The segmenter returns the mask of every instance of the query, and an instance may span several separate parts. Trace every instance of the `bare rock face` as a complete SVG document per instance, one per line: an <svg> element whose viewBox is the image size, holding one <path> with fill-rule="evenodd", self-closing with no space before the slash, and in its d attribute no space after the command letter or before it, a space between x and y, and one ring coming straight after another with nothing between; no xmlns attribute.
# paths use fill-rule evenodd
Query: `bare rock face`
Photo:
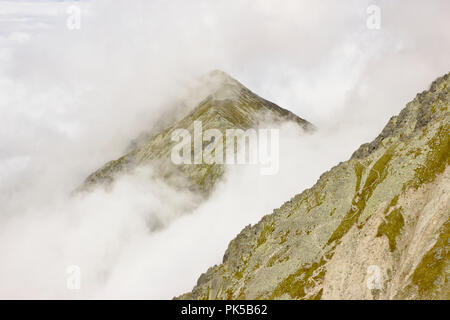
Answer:
<svg viewBox="0 0 450 320"><path fill-rule="evenodd" d="M136 168L151 163L155 168L159 175L175 187L186 188L206 194L210 193L216 182L223 174L225 169L223 165L219 164L173 165L170 158L172 149L176 143L171 140L172 133L178 129L187 129L193 137L194 121L201 121L203 130L217 129L224 133L226 129L239 129L246 130L252 128L256 129L264 121L293 121L306 131L311 131L315 129L311 123L280 107L275 104L260 97L252 92L237 81L222 71L216 70L203 77L202 82L203 86L202 91L208 92L207 97L203 99L193 111L181 120L168 127L158 134L146 138L144 142L135 146L126 154L120 158L106 164L87 178L81 189L89 189L97 185L106 185L112 183L117 175L130 171Z"/></svg>
<svg viewBox="0 0 450 320"><path fill-rule="evenodd" d="M192 291L178 298L185 299L450 299L449 281L450 189L449 147L450 119L448 108L450 97L450 74L446 75L433 82L429 90L421 93L403 109L399 115L391 118L381 134L372 142L361 146L349 160L336 166L322 175L313 187L297 195L253 226L247 226L229 245L221 264L212 267L201 276Z"/></svg>

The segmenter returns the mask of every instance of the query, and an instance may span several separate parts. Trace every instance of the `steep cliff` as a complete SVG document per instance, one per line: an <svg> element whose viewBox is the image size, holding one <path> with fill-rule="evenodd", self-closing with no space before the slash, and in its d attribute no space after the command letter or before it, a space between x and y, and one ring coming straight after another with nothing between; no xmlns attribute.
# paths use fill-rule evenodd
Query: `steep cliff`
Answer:
<svg viewBox="0 0 450 320"><path fill-rule="evenodd" d="M231 241L220 265L213 266L201 276L192 291L178 298L194 299L450 299L450 289L448 281L449 265L450 206L449 199L450 182L449 151L450 114L448 110L450 86L450 75L446 74L432 83L430 89L419 94L398 115L391 118L379 136L372 142L361 146L348 161L341 163L322 175L313 187L297 195L253 226L247 226Z"/></svg>
<svg viewBox="0 0 450 320"><path fill-rule="evenodd" d="M111 183L117 175L130 171L137 167L151 163L155 167L158 174L175 187L182 188L187 188L207 194L211 191L215 183L223 174L225 169L223 165L215 163L211 164L204 163L192 165L188 164L176 165L171 162L171 152L176 143L171 138L173 132L178 129L185 129L189 131L190 135L194 137L194 121L201 121L203 131L210 129L217 129L224 133L228 129L243 129L258 128L260 124L267 122L293 121L306 131L314 131L314 126L305 120L271 102L264 99L255 94L224 72L215 70L203 78L203 90L209 93L191 113L156 135L152 136L120 158L106 164L87 178L82 188L89 189L96 185ZM207 144L203 143L202 149L206 148Z"/></svg>

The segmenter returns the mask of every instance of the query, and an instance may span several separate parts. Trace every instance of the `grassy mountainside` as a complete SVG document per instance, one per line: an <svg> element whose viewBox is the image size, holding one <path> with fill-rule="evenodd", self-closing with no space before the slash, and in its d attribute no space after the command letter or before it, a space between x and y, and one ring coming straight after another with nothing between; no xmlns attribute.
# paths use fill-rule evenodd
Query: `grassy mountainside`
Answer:
<svg viewBox="0 0 450 320"><path fill-rule="evenodd" d="M257 128L262 120L281 121L291 120L297 123L307 131L313 130L314 126L307 121L300 118L294 114L258 96L222 71L214 71L208 75L212 92L187 116L149 139L120 158L108 163L87 178L83 187L88 188L98 184L107 184L112 182L117 174L129 171L137 167L151 162L164 179L176 187L187 187L191 189L209 193L218 179L223 175L224 165L215 164L173 165L170 159L171 150L176 143L171 140L172 132L177 129L187 129L193 137L194 121L202 121L203 131L210 129L218 129L223 133L228 129L242 129Z"/></svg>
<svg viewBox="0 0 450 320"><path fill-rule="evenodd" d="M432 83L430 89L419 94L397 116L392 117L380 135L372 142L361 146L349 160L336 166L322 175L313 187L297 195L253 226L247 226L231 241L220 265L213 266L201 276L192 291L178 298L185 299L450 299L449 275L450 189L449 149L450 115L448 110L450 86L450 75L446 74Z"/></svg>

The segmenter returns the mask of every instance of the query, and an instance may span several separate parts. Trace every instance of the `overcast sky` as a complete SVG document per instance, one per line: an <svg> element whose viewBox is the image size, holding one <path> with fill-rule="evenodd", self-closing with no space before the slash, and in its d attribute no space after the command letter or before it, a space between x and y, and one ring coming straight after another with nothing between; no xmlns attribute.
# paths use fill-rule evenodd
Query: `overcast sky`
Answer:
<svg viewBox="0 0 450 320"><path fill-rule="evenodd" d="M47 117L39 120L43 130L54 130L64 138L92 139L92 130L102 131L99 136L114 127L141 129L146 126L153 110L162 108L180 88L196 76L214 69L222 69L262 96L315 123L344 120L333 115L346 113L367 128L366 140L377 133L391 115L396 114L416 93L425 89L434 78L447 72L449 68L449 22L446 18L450 8L449 1L318 1L147 1L137 0L132 2L118 1L0 1L0 58L3 84L3 92L16 91L20 87L28 92L35 89L41 97L57 90L67 100L74 100L58 107L47 103L44 107L37 100L35 92L27 99L28 105L20 104L23 114L18 115L18 108L2 94L1 111L8 117L19 117L17 124L10 122L0 140L17 138L17 128L39 111ZM67 8L75 4L81 8L81 29L69 31L66 26ZM380 7L380 29L369 29L367 8L372 4ZM85 99L83 107L76 100L89 91L101 100ZM34 133L21 131L27 145L36 138ZM108 112L116 113L122 124L116 124L116 117L103 117ZM147 118L139 126L135 120L143 115Z"/></svg>

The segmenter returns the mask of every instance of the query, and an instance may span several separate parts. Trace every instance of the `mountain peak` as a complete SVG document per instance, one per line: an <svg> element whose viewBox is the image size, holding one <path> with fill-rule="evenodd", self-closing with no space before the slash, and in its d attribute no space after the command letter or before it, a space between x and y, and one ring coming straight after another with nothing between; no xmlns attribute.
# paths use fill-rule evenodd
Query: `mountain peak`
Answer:
<svg viewBox="0 0 450 320"><path fill-rule="evenodd" d="M306 131L315 131L314 125L272 102L265 99L250 90L237 80L225 72L220 70L216 69L203 76L201 82L203 88L208 88L209 95L200 103L198 108L202 109L206 106L221 109L222 115L240 115L231 120L231 125L241 125L241 120L250 124L246 125L255 125L259 118L268 118L274 120L278 120L293 121L300 125Z"/></svg>
<svg viewBox="0 0 450 320"><path fill-rule="evenodd" d="M84 187L103 183L110 184L118 173L125 172L149 163L161 163L157 170L169 183L172 179L179 187L180 177L188 180L187 186L191 189L209 193L224 172L223 164L180 165L174 167L170 160L171 151L175 143L171 139L172 132L177 129L185 129L192 135L195 120L201 122L204 129L216 129L224 133L227 129L240 129L245 130L258 128L263 121L275 122L288 121L293 121L306 131L311 131L315 128L312 124L289 111L255 94L225 72L219 70L215 70L200 78L200 88L203 92L207 92L207 96L186 116L159 133L150 137L144 142L136 146L121 158L111 161L92 174L86 179Z"/></svg>
<svg viewBox="0 0 450 320"><path fill-rule="evenodd" d="M242 91L245 87L239 82L225 72L220 70L216 69L203 76L201 80L202 85L210 88L211 96L216 100L229 100L238 99Z"/></svg>

